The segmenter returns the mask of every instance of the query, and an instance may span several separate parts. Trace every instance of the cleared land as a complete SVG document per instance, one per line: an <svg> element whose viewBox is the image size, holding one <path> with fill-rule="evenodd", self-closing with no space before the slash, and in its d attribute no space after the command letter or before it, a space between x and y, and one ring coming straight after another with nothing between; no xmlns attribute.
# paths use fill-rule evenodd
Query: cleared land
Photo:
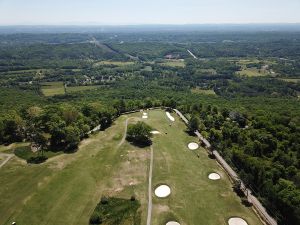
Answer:
<svg viewBox="0 0 300 225"><path fill-rule="evenodd" d="M181 68L185 67L185 63L184 60L164 60L163 62L159 63L159 65L171 67L183 67Z"/></svg>
<svg viewBox="0 0 300 225"><path fill-rule="evenodd" d="M97 62L92 65L95 67L105 65L111 65L121 67L132 65L136 64L134 63L136 62L128 61L99 61L101 62Z"/></svg>
<svg viewBox="0 0 300 225"><path fill-rule="evenodd" d="M141 112L129 115L122 116L116 121L113 126L83 141L77 153L71 154L63 154L52 158L40 165L29 165L19 158L15 157L0 169L0 197L0 224L11 224L12 221L16 221L23 225L42 224L88 224L89 219L102 195L128 199L133 193L141 203L141 224L146 224L148 196L148 178L150 154L150 148L137 148L126 142L119 146L124 135L126 120L130 117L129 123L134 123L141 120ZM228 219L233 216L243 218L251 225L257 225L262 224L252 210L242 205L240 200L233 192L229 181L224 173L214 160L209 159L204 149L200 148L194 151L187 150L187 144L191 142L197 142L197 138L188 136L185 131L186 127L175 114L171 114L176 118L170 127L170 122L163 110L148 111L149 119L144 121L162 134L154 136L153 141L154 160L152 185L153 195L152 225L160 225L170 221L177 221L181 224L197 225L202 224L212 225L219 224L227 224ZM155 187L166 183L172 190L171 195L164 199L157 198L154 194ZM208 175L213 172L217 172L223 179L216 181L208 180Z"/></svg>
<svg viewBox="0 0 300 225"><path fill-rule="evenodd" d="M42 83L42 85L41 90L44 95L48 97L51 96L57 95L61 95L65 94L65 91L63 82L44 82L46 83Z"/></svg>
<svg viewBox="0 0 300 225"><path fill-rule="evenodd" d="M272 75L270 74L272 73L267 70L260 69L254 68L245 68L242 70L237 72L237 74L244 76L252 77L265 76Z"/></svg>

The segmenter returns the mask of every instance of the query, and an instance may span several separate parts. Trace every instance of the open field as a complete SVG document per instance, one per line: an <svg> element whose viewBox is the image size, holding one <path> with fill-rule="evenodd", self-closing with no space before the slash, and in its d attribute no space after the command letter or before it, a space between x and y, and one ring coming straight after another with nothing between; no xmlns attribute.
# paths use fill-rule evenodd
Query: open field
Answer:
<svg viewBox="0 0 300 225"><path fill-rule="evenodd" d="M52 158L40 165L29 165L19 158L15 157L0 170L0 178L1 182L0 191L0 225L6 225L16 221L23 225L43 224L87 224L90 216L103 195L127 199L134 194L141 204L141 224L146 224L147 210L147 198L148 174L150 155L150 148L138 148L126 142L122 143L125 127L125 121L129 118L129 124L141 120L141 112L119 117L112 127L92 136L81 143L78 151L73 154L63 154ZM205 224L209 225L226 224L230 216L241 216L251 225L260 225L261 223L252 210L242 205L239 198L233 193L230 182L223 171L214 160L210 159L204 149L189 151L186 145L192 141L197 143L197 139L186 134L184 125L175 114L175 122L171 124L164 111L157 110L148 112L149 119L143 120L161 133L154 135L153 142L154 158L152 187L153 191L158 184L168 184L172 191L170 196L165 199L158 199L153 195L152 225L163 225L169 219L175 219L184 225L192 225ZM207 177L212 171L221 174L221 180L211 181Z"/></svg>
<svg viewBox="0 0 300 225"><path fill-rule="evenodd" d="M41 90L44 95L48 97L50 96L59 95L65 94L65 91L63 82L44 82L46 83L42 83L42 85Z"/></svg>
<svg viewBox="0 0 300 225"><path fill-rule="evenodd" d="M181 68L185 67L185 63L184 60L177 60L173 59L175 60L164 60L164 61L159 63L159 65L173 67L183 67Z"/></svg>
<svg viewBox="0 0 300 225"><path fill-rule="evenodd" d="M246 68L241 71L238 71L237 74L244 76L250 77L267 76L272 74L267 70L260 69L254 68Z"/></svg>
<svg viewBox="0 0 300 225"><path fill-rule="evenodd" d="M215 90L208 90L196 88L194 88L190 91L193 93L201 94L208 95L215 95L217 94L213 91Z"/></svg>
<svg viewBox="0 0 300 225"><path fill-rule="evenodd" d="M92 65L95 67L105 65L111 65L121 67L132 65L136 64L134 63L136 62L128 61L99 61L101 62L97 62Z"/></svg>

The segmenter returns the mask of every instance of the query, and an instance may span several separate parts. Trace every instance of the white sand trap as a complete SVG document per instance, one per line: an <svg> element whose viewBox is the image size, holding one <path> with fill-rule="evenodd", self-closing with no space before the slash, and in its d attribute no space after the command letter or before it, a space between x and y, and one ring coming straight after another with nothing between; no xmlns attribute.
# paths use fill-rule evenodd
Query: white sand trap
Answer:
<svg viewBox="0 0 300 225"><path fill-rule="evenodd" d="M143 119L148 119L148 116L147 115L143 115L142 118Z"/></svg>
<svg viewBox="0 0 300 225"><path fill-rule="evenodd" d="M166 225L181 225L179 223L174 221L169 221L171 222L166 223Z"/></svg>
<svg viewBox="0 0 300 225"><path fill-rule="evenodd" d="M211 180L218 180L222 177L218 174L216 173L213 173L209 174L208 178Z"/></svg>
<svg viewBox="0 0 300 225"><path fill-rule="evenodd" d="M195 150L199 148L199 145L196 143L192 142L188 144L188 148L191 150Z"/></svg>
<svg viewBox="0 0 300 225"><path fill-rule="evenodd" d="M167 117L173 122L175 121L175 118L168 112L166 112Z"/></svg>
<svg viewBox="0 0 300 225"><path fill-rule="evenodd" d="M149 133L154 134L160 134L160 132L158 131L152 131Z"/></svg>
<svg viewBox="0 0 300 225"><path fill-rule="evenodd" d="M143 115L146 116L147 116L147 113L144 112Z"/></svg>
<svg viewBox="0 0 300 225"><path fill-rule="evenodd" d="M155 189L155 195L158 197L162 198L166 197L170 195L171 191L170 187L166 185L161 185Z"/></svg>
<svg viewBox="0 0 300 225"><path fill-rule="evenodd" d="M231 225L248 225L246 221L242 219L237 217L232 217L234 218L230 218L228 221L228 224Z"/></svg>

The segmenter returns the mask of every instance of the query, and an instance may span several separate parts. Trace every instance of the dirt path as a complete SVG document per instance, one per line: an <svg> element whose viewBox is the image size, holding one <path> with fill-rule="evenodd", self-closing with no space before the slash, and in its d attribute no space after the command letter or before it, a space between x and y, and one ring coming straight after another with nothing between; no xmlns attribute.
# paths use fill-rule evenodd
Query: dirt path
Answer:
<svg viewBox="0 0 300 225"><path fill-rule="evenodd" d="M124 134L122 139L118 145L117 147L119 148L124 142L125 142L127 133L128 123L129 119L130 119L132 118L127 118L125 122L125 129Z"/></svg>
<svg viewBox="0 0 300 225"><path fill-rule="evenodd" d="M15 155L11 154L0 153L0 156L3 156L7 158L0 164L0 168L1 168Z"/></svg>
<svg viewBox="0 0 300 225"><path fill-rule="evenodd" d="M151 151L150 155L151 153L150 161L149 174L149 178L148 195L148 208L147 221L147 225L151 225L151 221L152 207L152 179L153 163L153 147L151 146Z"/></svg>

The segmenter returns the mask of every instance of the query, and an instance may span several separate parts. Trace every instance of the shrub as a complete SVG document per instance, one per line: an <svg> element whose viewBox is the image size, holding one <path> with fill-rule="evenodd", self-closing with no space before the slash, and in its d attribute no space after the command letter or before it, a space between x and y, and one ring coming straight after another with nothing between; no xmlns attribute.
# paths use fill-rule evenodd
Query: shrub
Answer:
<svg viewBox="0 0 300 225"><path fill-rule="evenodd" d="M27 163L37 164L45 162L48 158L45 156L37 156L35 157L29 157L31 158L27 159Z"/></svg>
<svg viewBox="0 0 300 225"><path fill-rule="evenodd" d="M101 224L102 223L102 219L100 217L97 213L93 213L91 217L90 216L90 220L89 223L92 224Z"/></svg>
<svg viewBox="0 0 300 225"><path fill-rule="evenodd" d="M104 204L108 204L108 198L104 196L101 197L101 202L100 200L101 204L106 205Z"/></svg>

